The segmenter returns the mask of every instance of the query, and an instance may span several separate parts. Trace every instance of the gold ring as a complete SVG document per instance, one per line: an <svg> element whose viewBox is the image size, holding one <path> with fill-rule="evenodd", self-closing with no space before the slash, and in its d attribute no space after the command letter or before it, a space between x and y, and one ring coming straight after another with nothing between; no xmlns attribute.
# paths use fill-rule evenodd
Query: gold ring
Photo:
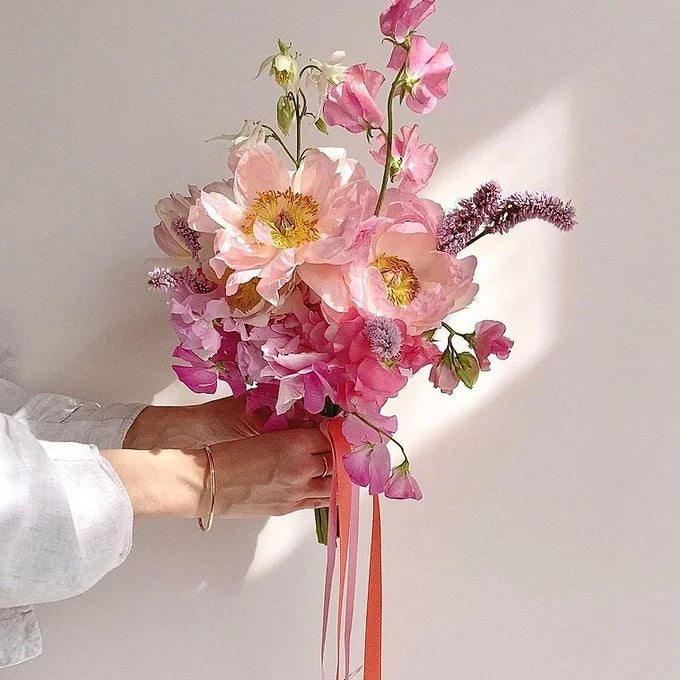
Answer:
<svg viewBox="0 0 680 680"><path fill-rule="evenodd" d="M328 462L325 455L321 454L322 459L324 463L324 471L321 477L322 478L324 478L328 476L329 472L329 467Z"/></svg>

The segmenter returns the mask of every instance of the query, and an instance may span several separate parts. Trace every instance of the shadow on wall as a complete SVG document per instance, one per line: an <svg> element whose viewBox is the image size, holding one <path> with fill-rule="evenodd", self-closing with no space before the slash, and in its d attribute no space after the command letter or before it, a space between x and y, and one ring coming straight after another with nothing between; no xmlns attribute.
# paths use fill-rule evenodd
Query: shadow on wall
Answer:
<svg viewBox="0 0 680 680"><path fill-rule="evenodd" d="M431 431L421 402L420 421L409 414L416 396L425 391L420 378L397 405L426 496L420 504L389 504L386 509L386 678L567 679L676 677L678 586L671 571L648 557L664 537L657 525L642 527L631 515L651 501L672 504L671 481L653 479L655 468L638 460L639 450L663 450L665 431L653 391L637 405L627 366L646 350L637 339L617 343L624 323L653 330L654 306L645 306L648 291L627 288L625 308L620 295L632 275L662 286L647 267L671 257L634 232L640 223L665 224L661 206L621 204L620 192L637 184L642 166L660 194L672 195L668 179L654 163L675 136L671 117L655 116L656 129L643 141L640 132L664 75L651 67L654 46L672 45L671 3L662 3L629 25L621 5L524 1L516 3L441 3L426 33L449 42L458 65L449 99L421 123L422 135L440 143L441 178L450 170L455 187L435 186L436 197L447 206L492 175L513 190L529 185L574 196L582 227L569 238L529 225L508 240L479 243L481 296L473 317L504 319L517 343L511 360L483 378L489 386L448 399L427 392L438 427ZM205 2L188 17L183 3L100 3L18 11L0 24L10 61L0 68L17 95L3 104L17 135L0 140L8 166L0 186L9 224L26 224L25 232L8 232L0 274L4 343L15 348L16 376L31 388L75 393L96 400L150 400L168 385L172 339L161 300L145 291L143 258L155 255L150 233L153 200L188 180L204 183L218 176L224 150L199 140L237 127L240 117L260 115L259 102L272 89L243 77L279 37L291 38L304 54L322 55L343 46L350 60L386 61L374 23L382 2L317 3L313 16L271 11L270 2ZM75 599L40 607L46 650L41 658L8 672L12 679L83 678L239 678L305 680L315 678L324 554L314 543L311 517L303 513L288 520L309 533L271 569L249 573L265 521L221 522L205 537L193 523L152 522L137 526L133 552L127 562L91 591ZM549 146L551 135L488 147L486 142L557 92L572 96L576 127L571 150ZM38 168L52 192L50 203L16 203ZM542 187L535 163L563 165L554 148L573 157L565 175ZM538 273L560 283L544 295L545 278L516 292L514 282ZM634 414L648 426L631 431ZM365 159L360 139L349 148ZM36 103L49 98L50 115ZM454 171L462 154L466 173ZM346 17L367 17L360 27ZM627 97L633 81L640 97ZM617 409L602 410L615 397Z"/></svg>

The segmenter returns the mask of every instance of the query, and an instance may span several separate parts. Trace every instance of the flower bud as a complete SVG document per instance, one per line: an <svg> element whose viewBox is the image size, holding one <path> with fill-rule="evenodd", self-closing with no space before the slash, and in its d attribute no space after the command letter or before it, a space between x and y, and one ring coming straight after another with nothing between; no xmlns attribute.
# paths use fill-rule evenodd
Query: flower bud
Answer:
<svg viewBox="0 0 680 680"><path fill-rule="evenodd" d="M315 119L315 125L318 130L324 134L329 134L329 130L327 125L323 118L319 117Z"/></svg>
<svg viewBox="0 0 680 680"><path fill-rule="evenodd" d="M464 352L458 354L453 360L454 369L459 378L470 390L476 382L479 374L480 369L479 364L474 355L468 352Z"/></svg>
<svg viewBox="0 0 680 680"><path fill-rule="evenodd" d="M296 114L294 105L291 99L288 95L282 95L278 100L276 110L277 123L284 134L287 135L289 131Z"/></svg>
<svg viewBox="0 0 680 680"><path fill-rule="evenodd" d="M459 378L453 367L453 363L450 351L447 349L441 356L437 364L432 367L429 377L430 381L445 394L451 394L459 382Z"/></svg>

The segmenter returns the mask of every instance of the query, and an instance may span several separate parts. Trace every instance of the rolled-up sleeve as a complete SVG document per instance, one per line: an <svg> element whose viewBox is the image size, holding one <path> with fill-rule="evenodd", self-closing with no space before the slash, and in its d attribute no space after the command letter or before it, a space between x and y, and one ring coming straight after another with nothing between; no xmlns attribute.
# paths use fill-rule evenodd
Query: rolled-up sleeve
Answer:
<svg viewBox="0 0 680 680"><path fill-rule="evenodd" d="M118 476L94 444L109 448L120 448L128 427L143 405L118 405L112 411L54 395L29 396L13 388L10 392L5 388L3 410L14 411L15 417L0 413L0 667L16 664L40 654L42 643L32 604L68 598L86 590L127 557L132 541L133 515L130 499ZM68 438L91 443L45 441Z"/></svg>

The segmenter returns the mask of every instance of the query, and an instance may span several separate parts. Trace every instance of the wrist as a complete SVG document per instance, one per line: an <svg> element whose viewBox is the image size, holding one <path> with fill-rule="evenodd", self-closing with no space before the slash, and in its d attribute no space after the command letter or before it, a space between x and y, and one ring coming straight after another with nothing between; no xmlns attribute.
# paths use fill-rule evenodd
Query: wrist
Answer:
<svg viewBox="0 0 680 680"><path fill-rule="evenodd" d="M141 411L128 430L123 443L123 448L132 449L150 449L166 447L198 447L205 441L204 436L208 433L202 432L206 427L199 412L200 406L156 406L150 405Z"/></svg>
<svg viewBox="0 0 680 680"><path fill-rule="evenodd" d="M126 489L132 504L135 517L163 517L194 518L200 516L210 504L210 500L207 496L205 480L208 465L204 449L156 449L135 451L123 450L102 451L102 455L110 462Z"/></svg>

